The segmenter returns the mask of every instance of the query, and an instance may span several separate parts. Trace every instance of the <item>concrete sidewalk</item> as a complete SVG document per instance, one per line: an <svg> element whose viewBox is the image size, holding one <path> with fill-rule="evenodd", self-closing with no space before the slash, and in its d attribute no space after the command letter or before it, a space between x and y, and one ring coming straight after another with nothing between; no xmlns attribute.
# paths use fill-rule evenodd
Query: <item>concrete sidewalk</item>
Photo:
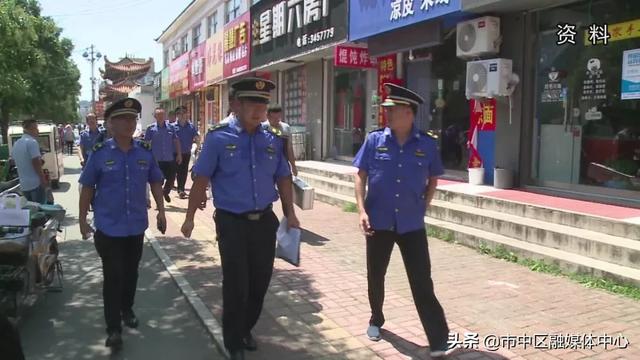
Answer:
<svg viewBox="0 0 640 360"><path fill-rule="evenodd" d="M567 279L533 272L521 266L488 257L468 248L430 238L433 277L437 294L445 310L451 330L459 335L462 349L453 354L449 359L640 359L640 303L598 290L588 289ZM370 315L367 294L364 239L357 228L358 215L316 201L314 210L297 212L304 228L301 265L298 269L278 259L261 318L255 331L260 348L258 352L249 354L249 359L430 359L427 341L415 310L399 252L395 249L386 279L387 289L385 308L386 323L383 341L374 344L363 335ZM195 230L191 239L184 239L179 232L187 202L174 197L168 207L168 231L165 237L156 235L156 239L219 322L221 318L221 272L210 203L206 210L197 214ZM494 346L495 341L502 342L501 346ZM475 346L475 333L479 344Z"/></svg>
<svg viewBox="0 0 640 360"><path fill-rule="evenodd" d="M101 263L92 241L81 240L78 224L78 194L77 181L79 174L79 164L76 157L65 157L66 172L60 190L54 193L55 199L67 209L65 233L60 234L60 257L64 270L64 290L59 293L43 293L33 307L27 309L19 327L26 358L30 360L47 359L71 360L76 359L222 359L213 341L150 246L146 242L140 266L140 276L134 309L140 320L140 326L137 330L125 329L123 333L124 345L122 351L113 354L103 345L106 337L102 301L102 274Z"/></svg>

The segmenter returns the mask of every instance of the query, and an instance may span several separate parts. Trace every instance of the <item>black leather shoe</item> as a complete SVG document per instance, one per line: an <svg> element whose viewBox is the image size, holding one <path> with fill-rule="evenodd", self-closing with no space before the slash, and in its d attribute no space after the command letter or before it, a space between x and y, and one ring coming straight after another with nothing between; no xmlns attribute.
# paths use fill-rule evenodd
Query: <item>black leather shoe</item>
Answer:
<svg viewBox="0 0 640 360"><path fill-rule="evenodd" d="M246 350L252 351L256 351L257 349L257 345L256 341L250 332L244 339L243 337L243 342Z"/></svg>
<svg viewBox="0 0 640 360"><path fill-rule="evenodd" d="M109 334L105 342L105 347L117 348L121 347L123 343L121 333L117 331L116 331L109 333Z"/></svg>
<svg viewBox="0 0 640 360"><path fill-rule="evenodd" d="M243 350L236 350L238 351L230 352L230 360L243 360L245 359L244 352Z"/></svg>
<svg viewBox="0 0 640 360"><path fill-rule="evenodd" d="M171 201L170 195L168 194L164 194L164 198L165 202L170 203Z"/></svg>
<svg viewBox="0 0 640 360"><path fill-rule="evenodd" d="M139 323L137 318L132 310L130 310L122 313L122 319L124 324L128 327L133 329L138 327Z"/></svg>

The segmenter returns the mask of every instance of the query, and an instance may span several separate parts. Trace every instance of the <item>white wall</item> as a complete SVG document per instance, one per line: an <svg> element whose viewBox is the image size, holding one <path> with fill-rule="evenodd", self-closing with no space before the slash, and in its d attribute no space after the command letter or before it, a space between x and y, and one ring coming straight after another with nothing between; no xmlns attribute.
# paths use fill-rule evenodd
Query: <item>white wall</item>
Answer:
<svg viewBox="0 0 640 360"><path fill-rule="evenodd" d="M154 119L153 114L156 104L153 92L142 92L142 87L138 87L128 94L129 97L134 98L140 102L142 106L142 109L138 123L139 128L143 131L145 130L147 126L155 122L155 117Z"/></svg>

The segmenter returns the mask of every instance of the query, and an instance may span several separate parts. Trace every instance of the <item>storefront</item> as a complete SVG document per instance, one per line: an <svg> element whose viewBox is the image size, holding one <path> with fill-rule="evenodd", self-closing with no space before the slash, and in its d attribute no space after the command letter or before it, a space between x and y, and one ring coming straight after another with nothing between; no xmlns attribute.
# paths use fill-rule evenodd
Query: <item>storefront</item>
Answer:
<svg viewBox="0 0 640 360"><path fill-rule="evenodd" d="M633 0L594 0L563 7L544 10L535 13L534 29L537 39L532 51L536 59L535 66L534 105L535 113L530 134L532 142L529 183L537 186L629 200L640 198L640 2ZM561 30L557 24L565 24Z"/></svg>
<svg viewBox="0 0 640 360"><path fill-rule="evenodd" d="M189 110L190 117L193 124L202 132L205 127L205 98L206 72L206 43L203 43L189 51L189 91L192 95L191 107Z"/></svg>
<svg viewBox="0 0 640 360"><path fill-rule="evenodd" d="M223 42L224 38L223 31L218 31L209 38L206 42L205 79L206 79L205 98L205 120L203 124L205 128L213 124L219 123L223 117L222 110L222 97L221 90L222 84L218 84L223 80L223 51L224 53ZM204 129L200 130L204 133Z"/></svg>
<svg viewBox="0 0 640 360"><path fill-rule="evenodd" d="M329 147L327 143L330 133L329 124L332 118L330 103L330 96L333 82L329 73L334 46L345 41L347 36L347 2L343 0L324 0L307 4L290 2L279 0L262 0L251 7L252 30L251 43L251 64L254 71L270 73L271 79L278 84L277 98L284 110L284 121L292 126L292 140L296 157L300 159L322 159L327 155Z"/></svg>
<svg viewBox="0 0 640 360"><path fill-rule="evenodd" d="M463 17L458 13L461 8L461 1L452 0L445 2L435 2L431 5L421 6L421 2L414 2L411 9L398 9L382 7L364 7L355 1L350 4L350 41L366 39L371 57L377 57L378 89L374 95L380 99L385 97L381 83L392 82L406 86L419 94L425 99L425 103L419 107L415 124L419 129L432 132L438 136L440 153L448 175L460 179L465 179L468 162L467 137L469 129L470 107L465 94L466 70L466 61L459 59L456 55L456 22ZM383 114L377 114L381 127L386 124ZM359 139L354 132L353 143L357 144ZM441 21L444 16L448 21Z"/></svg>

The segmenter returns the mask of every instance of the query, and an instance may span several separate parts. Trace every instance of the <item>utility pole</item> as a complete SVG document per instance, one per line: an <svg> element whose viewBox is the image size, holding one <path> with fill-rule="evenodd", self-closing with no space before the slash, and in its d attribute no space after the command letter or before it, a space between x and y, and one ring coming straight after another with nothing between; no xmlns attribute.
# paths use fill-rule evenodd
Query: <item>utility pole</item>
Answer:
<svg viewBox="0 0 640 360"><path fill-rule="evenodd" d="M96 50L94 45L92 44L90 47L86 48L83 54L84 58L91 62L91 110L94 114L96 110L95 105L95 84L97 79L94 77L95 62L99 60L102 56L102 54Z"/></svg>

